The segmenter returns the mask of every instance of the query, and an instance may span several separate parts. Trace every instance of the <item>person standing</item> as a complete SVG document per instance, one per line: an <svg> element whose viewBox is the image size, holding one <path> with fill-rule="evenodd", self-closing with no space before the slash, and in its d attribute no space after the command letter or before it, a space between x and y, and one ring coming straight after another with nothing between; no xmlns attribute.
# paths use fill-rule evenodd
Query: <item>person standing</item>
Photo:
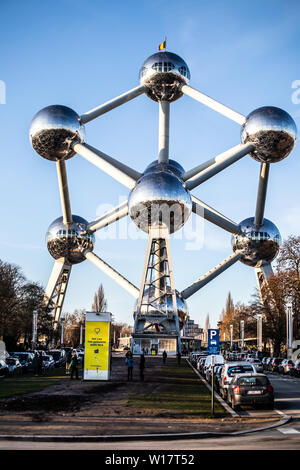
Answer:
<svg viewBox="0 0 300 470"><path fill-rule="evenodd" d="M166 363L167 355L166 351L164 349L163 354L163 363L165 364Z"/></svg>
<svg viewBox="0 0 300 470"><path fill-rule="evenodd" d="M73 376L75 372L75 375L77 380L79 379L78 374L78 359L75 351L73 351L72 356L71 362L70 365L70 379L73 379Z"/></svg>
<svg viewBox="0 0 300 470"><path fill-rule="evenodd" d="M181 361L181 354L178 350L177 357L178 365L180 365Z"/></svg>
<svg viewBox="0 0 300 470"><path fill-rule="evenodd" d="M141 354L140 359L139 370L140 368L140 377L141 381L144 381L144 376L145 362L145 358L144 354Z"/></svg>
<svg viewBox="0 0 300 470"><path fill-rule="evenodd" d="M68 375L70 372L70 365L72 357L72 353L70 348L66 353L66 374Z"/></svg>
<svg viewBox="0 0 300 470"><path fill-rule="evenodd" d="M34 356L32 363L33 367L34 375L37 377L39 374L39 357L37 353L35 353Z"/></svg>
<svg viewBox="0 0 300 470"><path fill-rule="evenodd" d="M134 361L132 353L130 352L127 357L128 375L128 381L131 380L133 380L133 367Z"/></svg>

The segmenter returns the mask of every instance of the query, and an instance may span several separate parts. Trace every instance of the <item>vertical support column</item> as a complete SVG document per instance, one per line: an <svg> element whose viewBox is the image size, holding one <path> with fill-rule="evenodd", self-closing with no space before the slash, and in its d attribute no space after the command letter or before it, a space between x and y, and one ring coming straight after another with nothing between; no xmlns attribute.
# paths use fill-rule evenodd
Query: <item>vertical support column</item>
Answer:
<svg viewBox="0 0 300 470"><path fill-rule="evenodd" d="M136 338L151 335L157 337L166 335L170 338L177 338L177 351L181 353L180 329L178 315L177 299L174 281L172 260L171 257L168 228L163 227L150 229L147 249L142 279L140 290L135 313L134 334Z"/></svg>
<svg viewBox="0 0 300 470"><path fill-rule="evenodd" d="M66 164L64 160L56 161L58 179L59 187L61 202L63 217L63 223L66 225L72 223L72 217L70 201L67 176L66 168Z"/></svg>
<svg viewBox="0 0 300 470"><path fill-rule="evenodd" d="M263 220L265 205L267 189L269 173L270 164L266 163L262 163L261 165L259 181L257 199L254 223L256 227L260 227L263 223Z"/></svg>
<svg viewBox="0 0 300 470"><path fill-rule="evenodd" d="M256 268L254 268L257 281L258 288L261 302L263 303L263 295L262 291L263 287L267 281L270 276L273 272L272 267L270 263L265 263L263 262L261 266Z"/></svg>
<svg viewBox="0 0 300 470"><path fill-rule="evenodd" d="M230 328L230 350L232 350L233 346L233 326L231 323Z"/></svg>
<svg viewBox="0 0 300 470"><path fill-rule="evenodd" d="M169 157L169 135L170 113L170 103L167 101L160 101L159 104L159 144L158 163L168 163Z"/></svg>

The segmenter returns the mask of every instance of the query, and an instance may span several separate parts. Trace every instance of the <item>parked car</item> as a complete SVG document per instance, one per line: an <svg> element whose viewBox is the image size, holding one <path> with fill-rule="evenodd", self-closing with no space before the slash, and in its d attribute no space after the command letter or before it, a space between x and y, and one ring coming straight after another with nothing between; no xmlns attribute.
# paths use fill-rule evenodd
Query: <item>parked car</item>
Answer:
<svg viewBox="0 0 300 470"><path fill-rule="evenodd" d="M227 398L227 393L229 386L237 374L250 373L256 373L256 370L254 364L244 361L246 362L230 362L225 364L222 368L221 375L220 388L220 392L224 400Z"/></svg>
<svg viewBox="0 0 300 470"><path fill-rule="evenodd" d="M294 365L294 362L292 360L288 359L284 359L279 365L278 368L278 372L281 374L289 374L291 367L295 366Z"/></svg>
<svg viewBox="0 0 300 470"><path fill-rule="evenodd" d="M270 356L264 356L261 360L264 370L266 367L267 360L271 359L268 357Z"/></svg>
<svg viewBox="0 0 300 470"><path fill-rule="evenodd" d="M274 408L274 390L268 378L265 374L258 374L254 373L252 374L237 374L234 378L228 389L228 401L234 410L238 410L242 405L264 405L272 409Z"/></svg>
<svg viewBox="0 0 300 470"><path fill-rule="evenodd" d="M206 375L207 370L211 368L212 360L213 356L214 358L214 365L223 365L225 362L224 356L219 354L220 355L216 354L217 355L210 355L206 356L203 368L203 375L207 376Z"/></svg>
<svg viewBox="0 0 300 470"><path fill-rule="evenodd" d="M43 362L43 366L44 372L46 372L52 369L54 369L55 363L55 362L52 356L50 355L43 355L42 358Z"/></svg>
<svg viewBox="0 0 300 470"><path fill-rule="evenodd" d="M206 357L199 357L197 364L197 369L201 375L202 373L203 375L203 370L205 362Z"/></svg>
<svg viewBox="0 0 300 470"><path fill-rule="evenodd" d="M23 371L24 372L28 372L33 370L33 364L32 366L33 357L34 357L33 353L25 352L13 352L15 353L11 353L11 356L18 359L20 361Z"/></svg>
<svg viewBox="0 0 300 470"><path fill-rule="evenodd" d="M253 363L257 373L263 373L263 366L262 362L258 359L254 358L249 359L249 361L252 365Z"/></svg>
<svg viewBox="0 0 300 470"><path fill-rule="evenodd" d="M220 390L221 374L223 366L216 366L215 370L214 379L214 388L217 393L220 393Z"/></svg>
<svg viewBox="0 0 300 470"><path fill-rule="evenodd" d="M278 372L278 368L281 363L283 359L279 358L272 358L268 365L268 370L271 372Z"/></svg>
<svg viewBox="0 0 300 470"><path fill-rule="evenodd" d="M53 358L54 360L54 366L57 367L61 367L65 365L66 361L66 354L65 350L61 349L62 350L58 349L59 350L50 350L49 353Z"/></svg>
<svg viewBox="0 0 300 470"><path fill-rule="evenodd" d="M267 357L264 363L263 362L264 366L264 370L268 371L269 369L270 363L272 359L271 357Z"/></svg>
<svg viewBox="0 0 300 470"><path fill-rule="evenodd" d="M298 359L298 361L297 359L292 367L291 367L289 372L291 376L296 377L300 377L300 359Z"/></svg>
<svg viewBox="0 0 300 470"><path fill-rule="evenodd" d="M18 358L11 357L7 357L9 358L6 358L6 363L8 367L9 375L22 375L22 366Z"/></svg>
<svg viewBox="0 0 300 470"><path fill-rule="evenodd" d="M0 360L0 377L7 377L9 375L9 371L8 366L4 360Z"/></svg>

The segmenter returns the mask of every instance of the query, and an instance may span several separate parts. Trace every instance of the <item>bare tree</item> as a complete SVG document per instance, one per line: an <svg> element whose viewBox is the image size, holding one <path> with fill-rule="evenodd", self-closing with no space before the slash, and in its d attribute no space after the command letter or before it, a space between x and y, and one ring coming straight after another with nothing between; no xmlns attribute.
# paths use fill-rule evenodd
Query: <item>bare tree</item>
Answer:
<svg viewBox="0 0 300 470"><path fill-rule="evenodd" d="M107 309L107 301L105 297L104 289L102 283L101 283L97 291L94 296L94 301L92 305L92 311L95 312L105 312Z"/></svg>

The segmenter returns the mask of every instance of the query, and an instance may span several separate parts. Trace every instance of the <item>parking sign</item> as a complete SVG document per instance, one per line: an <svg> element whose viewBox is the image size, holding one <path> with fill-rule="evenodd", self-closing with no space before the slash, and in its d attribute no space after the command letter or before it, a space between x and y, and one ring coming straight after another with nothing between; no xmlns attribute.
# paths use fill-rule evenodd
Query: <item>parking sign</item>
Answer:
<svg viewBox="0 0 300 470"><path fill-rule="evenodd" d="M207 353L210 354L219 354L220 350L219 339L219 329L208 329L208 340Z"/></svg>

